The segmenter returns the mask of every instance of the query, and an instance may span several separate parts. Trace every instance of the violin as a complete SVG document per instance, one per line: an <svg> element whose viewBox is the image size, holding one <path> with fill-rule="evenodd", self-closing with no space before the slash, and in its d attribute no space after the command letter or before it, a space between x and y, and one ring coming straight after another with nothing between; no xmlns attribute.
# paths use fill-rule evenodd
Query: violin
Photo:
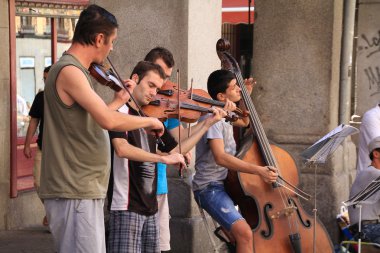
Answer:
<svg viewBox="0 0 380 253"><path fill-rule="evenodd" d="M150 102L149 105L143 106L142 109L146 115L152 116L164 121L168 118L179 118L180 121L190 123L196 122L200 117L206 113L211 113L212 111L211 106L225 107L225 103L211 99L210 95L205 91L201 89L195 89L187 90L179 89L177 84L170 81L167 81L157 93L153 101ZM242 117L246 117L246 114L238 108L237 108L233 114L227 114L226 121L234 122ZM177 111L179 107L181 111Z"/></svg>
<svg viewBox="0 0 380 253"><path fill-rule="evenodd" d="M208 107L216 106L222 108L225 106L225 103L220 101L214 100L211 97L208 92L202 89L194 89L192 88L188 90L185 90L178 88L178 85L168 80L158 92L159 95L163 95L166 96L171 97L178 92L180 92L181 96L181 97L185 98L190 99L198 103L199 106ZM237 115L230 117L235 117L236 120L243 117L247 117L248 115L248 111L244 111L239 108L235 108L237 109L233 112Z"/></svg>
<svg viewBox="0 0 380 253"><path fill-rule="evenodd" d="M123 83L121 83L111 69L106 70L103 66L95 63L92 63L89 68L89 71L92 76L101 84L109 87L113 90L117 92L118 92L124 88L126 89L128 87L125 87Z"/></svg>
<svg viewBox="0 0 380 253"><path fill-rule="evenodd" d="M230 46L228 41L221 39L217 43L217 53L222 63L222 67L232 72L235 76L242 93L242 99L249 112L250 128L254 136L243 145L244 150L240 150L237 155L247 162L265 166L277 167L279 176L274 184L267 184L257 175L237 172L229 170L225 183L226 190L243 215L253 232L254 252L261 252L274 253L278 252L289 253L307 253L312 252L317 253L334 252L331 241L322 223L315 217L312 223L313 217L304 211L298 197L309 200L310 196L297 187L299 181L297 168L293 159L285 150L269 143L250 96L244 84L244 80L237 62L227 51ZM316 244L316 237L319 243Z"/></svg>

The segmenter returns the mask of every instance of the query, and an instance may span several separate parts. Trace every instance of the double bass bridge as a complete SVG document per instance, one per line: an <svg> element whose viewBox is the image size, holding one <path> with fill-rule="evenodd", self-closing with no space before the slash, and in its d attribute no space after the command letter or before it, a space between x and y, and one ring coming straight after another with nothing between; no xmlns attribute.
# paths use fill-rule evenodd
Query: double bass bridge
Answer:
<svg viewBox="0 0 380 253"><path fill-rule="evenodd" d="M270 218L273 219L278 219L282 217L288 217L292 215L297 209L297 207L293 205L289 205L291 206L288 206L281 210L276 212L275 213L270 215Z"/></svg>

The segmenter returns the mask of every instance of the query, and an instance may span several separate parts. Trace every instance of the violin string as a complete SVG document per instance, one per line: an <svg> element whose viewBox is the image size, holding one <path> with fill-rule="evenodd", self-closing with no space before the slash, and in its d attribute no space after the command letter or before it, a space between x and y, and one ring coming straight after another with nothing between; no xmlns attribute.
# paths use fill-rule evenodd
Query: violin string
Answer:
<svg viewBox="0 0 380 253"><path fill-rule="evenodd" d="M274 156L273 152L271 148L267 137L266 137L264 129L259 119L258 113L255 109L250 96L244 84L244 80L240 74L239 78L240 83L243 84L241 88L245 98L252 103L250 105L251 112L254 112L255 118L255 124L259 127L258 134L260 139L260 143L264 144L262 148L267 155L268 163L278 169L278 173L281 177L281 171ZM287 190L282 187L277 188L277 189L282 202L284 207L291 208L294 206L293 203L289 203L290 197ZM298 223L294 214L289 216L286 216L289 227L289 230L293 233L294 230L297 231Z"/></svg>
<svg viewBox="0 0 380 253"><path fill-rule="evenodd" d="M190 93L190 97L191 101L193 98L193 94L194 96L193 91L193 78L191 78L191 82ZM187 137L189 138L191 135L191 123L188 123L188 133Z"/></svg>
<svg viewBox="0 0 380 253"><path fill-rule="evenodd" d="M194 93L191 99L197 102L201 102L212 105L216 106L221 107L223 108L225 105L225 103L211 99L203 97L199 95L195 94ZM243 111L239 108L236 108L234 112L238 115L240 116L243 115Z"/></svg>
<svg viewBox="0 0 380 253"><path fill-rule="evenodd" d="M193 100L199 102L201 102L209 104L223 107L225 104L225 103L218 101L213 100L213 99L206 98L196 94L193 94L192 97Z"/></svg>
<svg viewBox="0 0 380 253"><path fill-rule="evenodd" d="M278 173L281 177L281 171L274 156L274 155L267 137L266 138L265 132L263 126L259 120L258 114L254 106L250 96L245 86L243 77L241 75L238 75L239 83L241 87L242 93L245 99L249 105L249 110L252 114L253 111L253 119L257 128L256 131L259 141L262 145L261 146L267 161L268 165L278 168ZM284 207L291 208L293 207L287 202L290 198L286 191L282 190L285 189L281 186L277 188L279 195ZM286 215L288 224L290 231L294 231L294 223L290 217ZM275 183L278 184L278 181Z"/></svg>
<svg viewBox="0 0 380 253"><path fill-rule="evenodd" d="M261 124L257 113L253 105L251 98L246 89L244 84L244 80L242 76L238 65L236 61L229 53L225 52L217 52L222 53L230 60L223 60L226 62L230 62L234 64L233 68L238 71L231 71L234 73L242 92L243 100L246 107L250 113L249 118L251 123L251 127L254 131L256 133L256 137L262 145L260 145L263 157L267 165L271 165L279 168L275 160L267 138L265 138L265 132ZM283 189L281 188L277 190L280 194L280 197L285 207L289 205L285 202L285 195L287 196L287 193L283 192ZM292 230L293 227L290 220L289 216L287 216L289 225L289 229ZM281 173L279 169L279 174ZM291 199L287 197L287 199Z"/></svg>
<svg viewBox="0 0 380 253"><path fill-rule="evenodd" d="M186 109L187 109L203 112L211 112L209 108L202 107L197 105L194 105L182 102L181 104L180 102L180 107Z"/></svg>
<svg viewBox="0 0 380 253"><path fill-rule="evenodd" d="M272 166L276 167L278 170L278 174L281 175L279 168L273 154L268 140L265 135L265 132L262 125L259 120L258 114L253 105L252 101L248 92L244 84L244 80L242 76L240 71L235 74L236 79L241 89L242 97L243 95L244 100L243 100L246 106L251 113L250 117L250 121L253 123L253 127L256 127L255 132L257 137L262 145L260 146L263 152L264 160L266 160L266 164ZM278 191L282 202L284 207L292 207L287 203L287 199L290 199L287 193L283 189L282 187L278 187ZM292 227L293 222L291 222L290 216L286 216L289 225L289 229L293 232L293 225Z"/></svg>
<svg viewBox="0 0 380 253"><path fill-rule="evenodd" d="M278 174L281 175L281 172L277 163L275 159L271 148L262 125L259 119L257 111L255 109L249 94L244 84L244 80L240 74L239 78L239 82L241 86L242 93L246 101L250 101L249 106L250 112L253 112L254 120L255 124L257 127L256 132L259 140L262 145L262 149L264 153L265 157L266 155L267 164L276 167L278 170ZM282 202L285 207L290 207L288 201L289 197L286 191L284 191L282 187L278 187L278 191ZM292 230L292 223L289 218L289 216L287 216L290 229Z"/></svg>
<svg viewBox="0 0 380 253"><path fill-rule="evenodd" d="M179 123L180 125L181 124L180 103L180 91L179 93L180 82L179 84L180 79L179 74L180 76L179 69L177 69L177 77L176 75L178 87L177 95L177 99L178 107L177 106L178 112L178 119ZM181 126L179 125L178 130L178 137L179 141L178 144L179 152L182 156L181 139ZM181 163L179 166L179 174L180 178L183 178L183 173Z"/></svg>

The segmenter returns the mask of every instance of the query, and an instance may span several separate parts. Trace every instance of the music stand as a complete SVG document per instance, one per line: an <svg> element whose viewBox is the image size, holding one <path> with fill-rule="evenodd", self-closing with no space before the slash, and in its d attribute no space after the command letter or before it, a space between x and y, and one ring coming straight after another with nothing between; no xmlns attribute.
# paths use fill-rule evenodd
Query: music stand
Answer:
<svg viewBox="0 0 380 253"><path fill-rule="evenodd" d="M340 143L348 136L359 132L359 130L351 126L347 125L341 124L323 137L311 146L306 149L301 153L301 157L306 160L306 162L309 166L314 165L314 206L313 213L314 218L313 241L313 252L316 253L316 234L317 212L317 182L316 172L318 164L325 163L328 157L336 150Z"/></svg>
<svg viewBox="0 0 380 253"><path fill-rule="evenodd" d="M361 253L361 242L362 238L361 229L361 224L362 214L361 212L362 208L362 204L371 204L376 202L380 199L368 199L380 189L380 176L374 180L361 191L354 196L348 200L343 202L343 203L346 207L350 206L354 206L354 208L358 207L359 208L359 212L358 233L358 253Z"/></svg>

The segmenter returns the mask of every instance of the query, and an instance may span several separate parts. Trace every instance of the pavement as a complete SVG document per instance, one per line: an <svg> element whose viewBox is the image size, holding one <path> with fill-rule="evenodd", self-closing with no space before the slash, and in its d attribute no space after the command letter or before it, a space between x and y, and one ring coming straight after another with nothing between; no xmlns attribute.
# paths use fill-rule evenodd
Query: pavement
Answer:
<svg viewBox="0 0 380 253"><path fill-rule="evenodd" d="M51 234L46 228L40 227L42 228L35 228L27 230L0 230L0 253L55 253L54 248L53 239Z"/></svg>

